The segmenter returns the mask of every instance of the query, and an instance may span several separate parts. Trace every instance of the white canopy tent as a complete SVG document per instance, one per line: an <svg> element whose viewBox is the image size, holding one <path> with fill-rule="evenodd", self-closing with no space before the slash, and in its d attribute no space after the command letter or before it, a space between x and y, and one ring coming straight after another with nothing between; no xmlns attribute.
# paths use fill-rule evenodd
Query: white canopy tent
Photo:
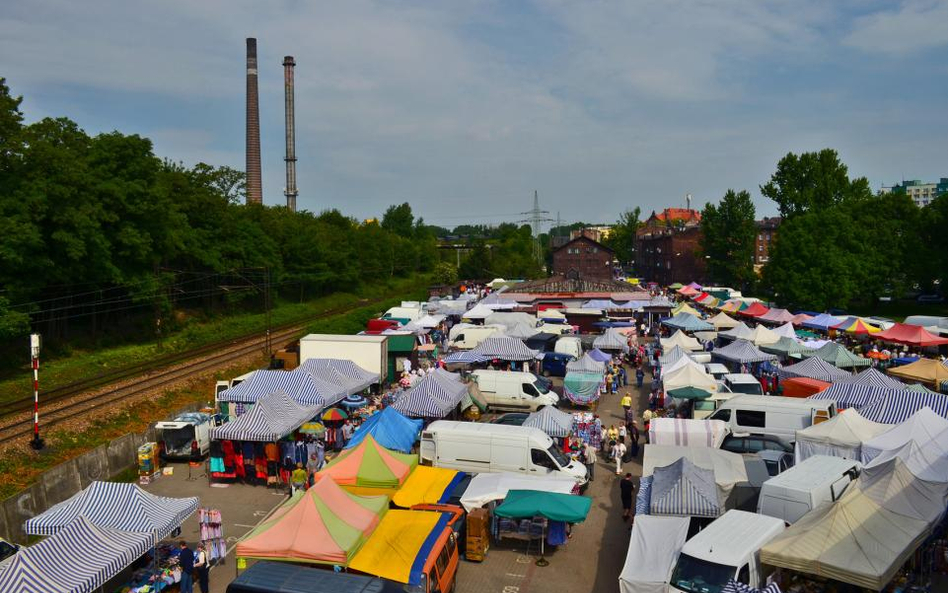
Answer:
<svg viewBox="0 0 948 593"><path fill-rule="evenodd" d="M674 567L680 551L686 541L690 518L677 517L641 515L636 517L632 530L626 561L619 578L619 593L665 593Z"/></svg>
<svg viewBox="0 0 948 593"><path fill-rule="evenodd" d="M842 411L830 420L796 431L795 452L795 463L799 464L808 457L815 455L827 455L860 461L862 443L882 434L891 429L892 425L874 422L865 418L854 408L849 408Z"/></svg>
<svg viewBox="0 0 948 593"><path fill-rule="evenodd" d="M797 339L796 331L792 323L788 322L772 330L778 337L785 337L793 339Z"/></svg>
<svg viewBox="0 0 948 593"><path fill-rule="evenodd" d="M686 350L690 350L695 351L704 349L701 344L697 339L686 335L683 331L679 329L670 338L662 338L660 341L662 348L666 351L676 346L678 346Z"/></svg>
<svg viewBox="0 0 948 593"><path fill-rule="evenodd" d="M868 463L883 452L896 450L913 441L923 445L923 446L936 441L936 436L948 432L948 420L938 415L927 406L918 411L905 421L894 426L890 430L864 442L861 451L861 459L862 463Z"/></svg>
<svg viewBox="0 0 948 593"><path fill-rule="evenodd" d="M670 375L685 366L692 366L702 372L706 372L705 367L695 361L689 356L686 355L679 358L671 364L667 366L663 366L661 370L663 374Z"/></svg>
<svg viewBox="0 0 948 593"><path fill-rule="evenodd" d="M718 387L716 382L712 376L699 367L691 365L684 365L673 373L662 375L662 386L666 392L683 387L692 386L712 392L716 392Z"/></svg>
<svg viewBox="0 0 948 593"><path fill-rule="evenodd" d="M741 482L746 482L748 478L744 461L742 455L708 447L693 447L647 444L644 449L643 468L643 477L652 475L656 467L665 467L683 457L688 459L696 466L714 471L716 484L719 490L720 500L727 500L734 486Z"/></svg>
<svg viewBox="0 0 948 593"><path fill-rule="evenodd" d="M460 500L461 505L469 512L475 508L479 508L492 501L505 499L509 490L534 490L570 494L576 484L574 479L566 477L539 477L507 472L481 473L474 475Z"/></svg>
<svg viewBox="0 0 948 593"><path fill-rule="evenodd" d="M777 333L761 324L758 324L753 330L748 340L758 346L772 344L778 341L780 336Z"/></svg>

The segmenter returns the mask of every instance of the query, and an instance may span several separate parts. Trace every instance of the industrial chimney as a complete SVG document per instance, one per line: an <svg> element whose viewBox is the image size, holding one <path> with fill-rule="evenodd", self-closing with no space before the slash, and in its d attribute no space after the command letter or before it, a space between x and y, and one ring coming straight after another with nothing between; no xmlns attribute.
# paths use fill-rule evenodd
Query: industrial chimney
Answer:
<svg viewBox="0 0 948 593"><path fill-rule="evenodd" d="M262 203L262 192L260 142L260 130L256 38L246 38L246 57L247 61L246 72L246 203Z"/></svg>
<svg viewBox="0 0 948 593"><path fill-rule="evenodd" d="M286 155L285 159L286 169L286 186L284 192L286 199L287 209L295 212L297 208L296 159L295 152L295 117L294 94L294 72L295 62L293 56L285 56L283 63L284 69L285 91L285 125Z"/></svg>

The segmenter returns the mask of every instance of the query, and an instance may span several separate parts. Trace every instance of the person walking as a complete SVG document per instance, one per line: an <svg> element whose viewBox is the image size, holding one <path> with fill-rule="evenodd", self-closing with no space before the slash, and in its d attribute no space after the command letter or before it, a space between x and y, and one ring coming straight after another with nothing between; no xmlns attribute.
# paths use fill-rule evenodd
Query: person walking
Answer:
<svg viewBox="0 0 948 593"><path fill-rule="evenodd" d="M623 458L627 452L626 444L620 440L613 449L612 452L612 456L615 462L616 466L616 475L621 475L622 467L622 462Z"/></svg>
<svg viewBox="0 0 948 593"><path fill-rule="evenodd" d="M194 568L196 573L201 592L204 593L210 593L209 586L209 568L208 559L205 547L203 543L199 543L197 547L197 552L194 564Z"/></svg>
<svg viewBox="0 0 948 593"><path fill-rule="evenodd" d="M297 463L296 468L291 475L291 479L292 493L305 491L306 485L308 481L308 475L302 463Z"/></svg>
<svg viewBox="0 0 948 593"><path fill-rule="evenodd" d="M637 387L641 388L643 384L645 374L644 370L640 367L636 369L636 374L635 372L636 377Z"/></svg>
<svg viewBox="0 0 948 593"><path fill-rule="evenodd" d="M632 514L633 504L633 498L635 489L631 473L626 473L623 479L621 479L619 483L620 491L620 497L623 509L623 522L631 517L634 521L634 515Z"/></svg>
<svg viewBox="0 0 948 593"><path fill-rule="evenodd" d="M584 447L584 462L586 467L589 480L594 481L595 465L598 459L596 448L589 443L586 443Z"/></svg>
<svg viewBox="0 0 948 593"><path fill-rule="evenodd" d="M192 574L194 570L194 561L195 559L193 551L189 548L184 540L179 541L180 552L179 553L179 565L181 569L180 589L179 590L180 593L193 593L193 583Z"/></svg>

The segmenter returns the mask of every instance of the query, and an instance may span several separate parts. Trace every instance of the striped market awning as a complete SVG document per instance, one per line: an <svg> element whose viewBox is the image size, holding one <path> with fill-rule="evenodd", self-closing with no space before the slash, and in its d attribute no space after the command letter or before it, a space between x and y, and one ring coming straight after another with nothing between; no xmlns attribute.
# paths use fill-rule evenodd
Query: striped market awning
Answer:
<svg viewBox="0 0 948 593"><path fill-rule="evenodd" d="M490 358L475 353L471 351L459 351L451 354L444 358L443 361L446 364L474 364L490 360Z"/></svg>
<svg viewBox="0 0 948 593"><path fill-rule="evenodd" d="M469 352L491 359L498 359L508 361L530 361L536 358L537 352L527 347L523 340L507 336L493 336L485 339L473 349Z"/></svg>
<svg viewBox="0 0 948 593"><path fill-rule="evenodd" d="M667 466L654 468L650 509L650 514L655 515L690 516L715 518L722 514L723 509L718 500L717 489L713 470L698 467L686 458L681 458Z"/></svg>
<svg viewBox="0 0 948 593"><path fill-rule="evenodd" d="M147 551L153 544L153 535L149 533L131 532L98 527L85 517L78 517L54 535L32 546L23 548L16 554L0 565L0 591L21 593L86 593L100 588Z"/></svg>
<svg viewBox="0 0 948 593"><path fill-rule="evenodd" d="M524 422L523 426L538 428L551 437L567 437L572 431L573 418L571 414L558 410L552 406L546 406L540 410L529 415Z"/></svg>
<svg viewBox="0 0 948 593"><path fill-rule="evenodd" d="M302 406L313 406L330 407L348 394L346 388L328 383L317 378L301 367L293 371L275 370L258 370L247 379L236 386L221 392L218 397L219 401L249 403L254 403L259 399L277 392L286 393Z"/></svg>
<svg viewBox="0 0 948 593"><path fill-rule="evenodd" d="M904 421L923 408L928 407L940 416L948 418L948 396L934 392L922 393L907 390L890 390L887 394L874 402L859 409L860 414L871 421L889 424L896 424Z"/></svg>
<svg viewBox="0 0 948 593"><path fill-rule="evenodd" d="M212 438L218 440L230 440L264 442L276 441L289 434L319 414L322 406L302 406L282 390L259 399L250 411L212 430Z"/></svg>
<svg viewBox="0 0 948 593"><path fill-rule="evenodd" d="M635 504L635 515L646 515L650 514L651 498L651 493L653 481L653 476L641 476Z"/></svg>
<svg viewBox="0 0 948 593"><path fill-rule="evenodd" d="M832 383L838 381L845 380L852 376L851 374L835 367L818 357L812 357L806 359L801 362L781 368L776 371L778 376L783 379L797 377L806 377Z"/></svg>
<svg viewBox="0 0 948 593"><path fill-rule="evenodd" d="M761 589L755 588L737 581L731 580L721 589L720 593L782 593L778 585L774 583L768 585Z"/></svg>
<svg viewBox="0 0 948 593"><path fill-rule="evenodd" d="M629 352L628 339L622 333L618 332L616 328L609 328L601 335L594 338L593 347L602 350L620 350L624 352Z"/></svg>
<svg viewBox="0 0 948 593"><path fill-rule="evenodd" d="M443 418L452 412L461 402L468 393L468 386L459 380L455 374L440 370L426 375L413 387L400 395L392 406L396 410L410 417L437 418Z"/></svg>
<svg viewBox="0 0 948 593"><path fill-rule="evenodd" d="M156 543L167 536L197 510L200 501L197 497L181 498L171 498L152 495L135 484L94 481L86 488L66 500L51 507L44 512L24 522L24 530L27 534L49 536L65 530L73 523L81 519L97 527L147 534L151 541Z"/></svg>
<svg viewBox="0 0 948 593"><path fill-rule="evenodd" d="M303 362L294 372L302 370L309 373L316 378L330 384L336 385L344 388L347 395L361 392L379 381L379 375L364 369L351 360L323 358L319 359L309 359Z"/></svg>
<svg viewBox="0 0 948 593"><path fill-rule="evenodd" d="M897 380L892 378L873 368L869 368L849 378L843 379L837 382L858 385L863 385L888 389L901 389L906 388L904 384Z"/></svg>

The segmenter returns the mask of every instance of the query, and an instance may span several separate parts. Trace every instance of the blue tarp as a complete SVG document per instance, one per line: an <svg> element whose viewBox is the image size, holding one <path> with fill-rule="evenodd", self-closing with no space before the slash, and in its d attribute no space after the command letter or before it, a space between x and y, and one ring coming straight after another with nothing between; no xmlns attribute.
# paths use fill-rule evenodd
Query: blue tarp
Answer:
<svg viewBox="0 0 948 593"><path fill-rule="evenodd" d="M800 324L804 327L825 331L827 331L829 327L839 324L841 319L825 313L822 313L811 319Z"/></svg>
<svg viewBox="0 0 948 593"><path fill-rule="evenodd" d="M592 324L594 327L603 328L617 328L634 327L635 324L633 322L623 321L604 321L600 322L596 322Z"/></svg>
<svg viewBox="0 0 948 593"><path fill-rule="evenodd" d="M381 411L370 416L353 435L345 448L351 448L363 441L366 435L371 435L382 446L388 449L409 453L417 439L424 421L420 419L410 419L391 407L387 407Z"/></svg>

